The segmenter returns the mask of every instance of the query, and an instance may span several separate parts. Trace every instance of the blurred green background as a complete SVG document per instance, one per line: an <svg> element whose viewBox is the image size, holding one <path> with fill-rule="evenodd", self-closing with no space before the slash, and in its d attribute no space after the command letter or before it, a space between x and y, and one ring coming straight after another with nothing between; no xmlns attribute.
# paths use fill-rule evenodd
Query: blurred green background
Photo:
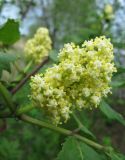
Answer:
<svg viewBox="0 0 125 160"><path fill-rule="evenodd" d="M31 37L32 37L38 27L43 26L48 27L53 43L53 50L54 54L52 57L55 61L59 49L63 47L64 43L70 42L74 42L80 45L82 44L84 40L88 40L97 36L106 35L106 37L110 37L114 46L115 58L115 62L118 68L118 74L114 76L112 84L113 88L112 90L113 94L107 98L107 102L116 110L124 116L125 116L125 77L124 75L125 69L125 1L123 0L19 0L0 0L0 25L4 24L8 18L14 19L20 22L21 39L16 44L10 48L11 52L18 53L23 55L22 51L26 40ZM0 160L54 160L60 150L65 139L65 137L47 129L41 129L25 123L17 119L9 119L0 121L0 125L4 128L0 133ZM91 112L87 110L78 113L83 124L95 134L98 141L107 145L113 145L118 150L125 154L125 127L115 121L106 118L106 117L100 110L96 109ZM22 105L26 105L30 102L27 97L29 89L29 85L27 83L18 93L14 98ZM76 122L71 118L68 123L64 127L72 129L76 127ZM41 114L34 109L30 114L44 119ZM5 77L7 81L11 81L12 77L17 73L14 72L10 78L7 74ZM23 66L25 64L19 64ZM48 66L45 66L44 70Z"/></svg>

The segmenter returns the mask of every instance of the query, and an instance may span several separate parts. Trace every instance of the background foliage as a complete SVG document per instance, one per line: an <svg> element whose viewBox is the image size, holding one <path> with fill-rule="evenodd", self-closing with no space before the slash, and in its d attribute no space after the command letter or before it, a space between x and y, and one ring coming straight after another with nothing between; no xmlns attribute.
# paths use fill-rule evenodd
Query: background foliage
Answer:
<svg viewBox="0 0 125 160"><path fill-rule="evenodd" d="M101 103L99 109L95 109L92 111L86 110L77 113L79 120L74 121L73 117L63 126L72 130L78 126L84 125L80 129L80 134L106 145L114 147L118 153L116 154L112 151L109 158L83 143L79 142L74 138L67 138L64 136L47 129L32 126L17 119L0 119L0 160L21 160L25 158L25 160L55 160L53 159L61 160L65 159L68 160L72 160L75 156L75 160L90 160L94 159L99 160L107 159L118 160L125 160L125 146L125 119L124 121L125 111L124 107L125 103L125 90L124 92L125 85L125 81L124 77L125 69L124 57L125 53L125 35L124 26L125 22L124 18L125 12L125 2L121 0L108 0L101 2L97 0L37 0L19 1L13 0L4 0L0 2L0 47L0 81L4 83L10 91L20 78L19 71L26 66L26 62L23 51L23 47L27 38L31 37L39 26L45 26L50 30L50 34L53 41L53 50L50 54L51 61L40 70L40 72L44 72L46 68L50 67L53 63L58 62L57 56L59 48L61 48L65 42L74 42L81 45L83 41L97 36L104 35L111 38L113 44L115 49L115 61L118 71L113 77L112 86L112 92L114 93ZM13 96L13 100L17 103L17 108L20 104L21 107L31 105L27 96L29 93L29 83L26 83L24 87ZM105 7L109 3L113 9L113 18L108 19L105 11ZM30 111L30 115L44 119L46 118L42 114L35 110ZM5 105L1 97L0 98L0 113L4 109ZM120 151L123 154L119 154Z"/></svg>

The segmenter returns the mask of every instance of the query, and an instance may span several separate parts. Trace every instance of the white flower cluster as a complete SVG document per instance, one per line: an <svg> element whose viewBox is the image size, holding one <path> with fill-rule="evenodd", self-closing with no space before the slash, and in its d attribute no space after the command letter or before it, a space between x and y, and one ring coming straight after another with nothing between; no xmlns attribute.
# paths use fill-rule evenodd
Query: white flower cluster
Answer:
<svg viewBox="0 0 125 160"><path fill-rule="evenodd" d="M51 43L52 43L50 38L49 33L47 28L39 28L33 38L28 40L26 44L25 45L24 52L25 50L26 57L33 61L35 63L40 63L45 56L48 56L48 53L51 49Z"/></svg>
<svg viewBox="0 0 125 160"><path fill-rule="evenodd" d="M110 87L109 84L111 80L112 74L114 72L116 72L116 68L114 67L113 58L114 58L113 53L113 47L111 43L110 44L110 39L106 39L103 35L102 37L96 37L94 40L86 41L83 43L82 47L77 46L73 43L64 44L64 48L60 51L59 55L59 59L60 63L58 65L54 65L53 67L46 70L45 74L38 74L31 78L31 84L30 82L31 89L31 93L30 97L36 106L43 108L46 113L52 120L54 124L58 124L64 121L65 123L69 119L70 113L75 109L90 108L98 106L100 102L102 97L107 95L110 91Z"/></svg>

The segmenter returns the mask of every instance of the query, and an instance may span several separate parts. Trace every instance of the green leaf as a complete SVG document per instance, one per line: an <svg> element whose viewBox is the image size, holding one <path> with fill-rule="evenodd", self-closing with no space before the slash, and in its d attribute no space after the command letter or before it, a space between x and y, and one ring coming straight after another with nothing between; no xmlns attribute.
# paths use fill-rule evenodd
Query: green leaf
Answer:
<svg viewBox="0 0 125 160"><path fill-rule="evenodd" d="M106 103L108 102L102 101L100 105L100 109L107 117L108 118L112 120L116 120L120 122L121 124L125 125L125 121L122 115L114 110L109 106L110 105Z"/></svg>
<svg viewBox="0 0 125 160"><path fill-rule="evenodd" d="M113 149L112 149L110 153L108 155L111 159L112 160L125 160L125 155L124 155L120 153L115 152Z"/></svg>
<svg viewBox="0 0 125 160"><path fill-rule="evenodd" d="M108 158L104 157L106 156L100 153L98 153L91 147L82 142L80 142L80 146L82 153L84 156L84 160L105 160Z"/></svg>
<svg viewBox="0 0 125 160"><path fill-rule="evenodd" d="M125 73L125 68L123 67L118 67L117 70L118 74L123 73Z"/></svg>
<svg viewBox="0 0 125 160"><path fill-rule="evenodd" d="M124 80L120 81L113 81L111 84L112 87L116 88L125 87L125 80L123 81Z"/></svg>
<svg viewBox="0 0 125 160"><path fill-rule="evenodd" d="M14 101L19 102L17 103L23 106L24 104L24 106L29 105L30 101L28 96L30 93L30 89L29 82L25 83L25 84L13 97Z"/></svg>
<svg viewBox="0 0 125 160"><path fill-rule="evenodd" d="M71 137L70 138L69 137L63 145L62 149L58 155L56 160L65 160L63 159L68 160L103 160L102 156L97 153L94 149L85 144L81 142L78 142L75 138Z"/></svg>
<svg viewBox="0 0 125 160"><path fill-rule="evenodd" d="M111 160L121 160L125 160L125 158L125 157L121 156L123 157L113 154L111 156ZM123 158L124 158L124 159L123 159Z"/></svg>
<svg viewBox="0 0 125 160"><path fill-rule="evenodd" d="M10 64L10 63L14 62L17 58L17 57L11 54L1 53L0 54L0 76L1 78L2 71L5 70L6 70L10 72L11 71Z"/></svg>
<svg viewBox="0 0 125 160"><path fill-rule="evenodd" d="M16 42L20 37L19 26L19 22L16 21L12 19L8 19L8 20L0 29L0 41L4 44L10 45Z"/></svg>
<svg viewBox="0 0 125 160"><path fill-rule="evenodd" d="M9 160L20 159L20 157L22 153L21 149L20 151L19 149L20 145L19 147L19 141L11 140L7 140L7 138L3 138L2 140L1 138L0 145L0 159L3 160L7 160L5 159Z"/></svg>
<svg viewBox="0 0 125 160"><path fill-rule="evenodd" d="M77 148L77 141L73 138L71 137L67 139L65 143L64 143L61 151L58 155L57 159L55 160L65 160L63 159L68 160L73 160L75 157L75 160L84 160L84 156L80 149L79 148L78 146Z"/></svg>

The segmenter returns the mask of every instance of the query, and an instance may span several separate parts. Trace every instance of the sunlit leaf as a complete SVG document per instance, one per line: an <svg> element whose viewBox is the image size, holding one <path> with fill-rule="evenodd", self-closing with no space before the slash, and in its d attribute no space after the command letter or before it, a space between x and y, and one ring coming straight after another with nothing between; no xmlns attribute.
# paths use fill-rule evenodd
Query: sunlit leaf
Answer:
<svg viewBox="0 0 125 160"><path fill-rule="evenodd" d="M99 154L92 148L84 143L77 141L75 138L71 137L70 138L69 137L63 145L62 149L58 155L57 159L55 160L65 160L63 159L68 160L103 160L102 156L103 158L104 156L100 154Z"/></svg>
<svg viewBox="0 0 125 160"><path fill-rule="evenodd" d="M8 19L8 20L5 24L0 27L0 42L2 42L4 44L10 45L14 43L18 40L19 40L20 36L19 27L19 22L12 19Z"/></svg>
<svg viewBox="0 0 125 160"><path fill-rule="evenodd" d="M5 70L9 71L10 72L11 71L10 67L10 63L14 62L17 58L17 57L11 54L1 53L0 54L0 76L1 78L2 71Z"/></svg>
<svg viewBox="0 0 125 160"><path fill-rule="evenodd" d="M100 105L100 109L106 116L108 118L112 120L116 120L120 122L121 124L125 125L125 120L122 115L110 107L108 103L104 101L102 101Z"/></svg>

